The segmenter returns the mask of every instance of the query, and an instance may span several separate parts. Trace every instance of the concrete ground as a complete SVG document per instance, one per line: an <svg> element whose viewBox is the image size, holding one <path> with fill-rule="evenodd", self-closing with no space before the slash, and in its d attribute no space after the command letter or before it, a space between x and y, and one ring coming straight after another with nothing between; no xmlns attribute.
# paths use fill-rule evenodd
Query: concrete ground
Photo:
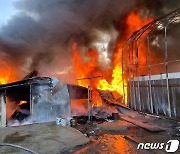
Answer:
<svg viewBox="0 0 180 154"><path fill-rule="evenodd" d="M166 143L170 140L176 139L180 141L180 136L176 132L168 131L170 129L165 129L165 131L150 131L121 119L117 121L100 123L95 122L91 124L86 123L86 124L77 125L76 129L69 127L64 127L58 126L54 123L35 124L31 125L17 127L1 128L0 131L0 143L10 143L20 145L35 151L36 152L46 154L72 153L75 154L110 154L108 153L117 154L135 154L133 153L147 154L151 153L158 154L166 154L165 147L161 150L158 149L154 150L138 150L137 147L139 143ZM29 153L22 150L16 148L10 147L4 147L0 146L0 153L3 154L3 153L16 154ZM180 148L175 152L178 154L180 153ZM167 121L164 122L167 123Z"/></svg>
<svg viewBox="0 0 180 154"><path fill-rule="evenodd" d="M0 144L3 143L9 143L19 145L32 150L38 153L43 154L56 154L63 153L63 152L76 147L77 146L87 144L90 140L82 134L82 133L75 129L70 127L66 127L58 126L54 123L44 123L42 124L37 124L22 126L16 127L12 127L0 128ZM29 153L25 151L20 149L8 146L0 146L0 153L3 154L22 154Z"/></svg>

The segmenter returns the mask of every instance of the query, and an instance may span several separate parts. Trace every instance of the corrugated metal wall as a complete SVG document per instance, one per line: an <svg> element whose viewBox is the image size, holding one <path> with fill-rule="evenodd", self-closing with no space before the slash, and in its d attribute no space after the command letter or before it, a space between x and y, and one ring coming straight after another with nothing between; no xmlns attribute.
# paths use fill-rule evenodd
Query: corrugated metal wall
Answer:
<svg viewBox="0 0 180 154"><path fill-rule="evenodd" d="M178 9L146 25L139 30L134 33L126 43L123 47L122 56L123 87L124 93L124 98L126 98L126 90L128 91L127 96L128 94L128 106L133 109L138 111L175 118L180 118L180 62L179 39L179 35L174 35L174 33L178 33L180 29L180 9Z"/></svg>
<svg viewBox="0 0 180 154"><path fill-rule="evenodd" d="M143 80L142 81L143 77L136 78L133 80L132 78L128 85L129 86L128 91L129 107L135 110L149 113L158 115L169 116L168 103L167 87L166 84L167 83L166 79L161 79L161 75L159 75L159 79L153 79L153 75L150 84L149 80ZM169 83L169 88L168 86L170 99L171 117L180 118L180 78L174 78L172 79L168 79ZM151 104L152 102L152 106L151 108Z"/></svg>

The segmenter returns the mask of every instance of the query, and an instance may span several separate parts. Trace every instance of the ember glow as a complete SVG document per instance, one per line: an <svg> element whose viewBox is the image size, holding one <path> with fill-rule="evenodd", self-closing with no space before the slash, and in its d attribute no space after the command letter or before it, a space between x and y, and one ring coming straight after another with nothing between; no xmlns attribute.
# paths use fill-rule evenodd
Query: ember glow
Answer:
<svg viewBox="0 0 180 154"><path fill-rule="evenodd" d="M105 70L100 69L97 59L99 55L97 50L93 50L86 52L86 55L84 56L89 58L89 61L84 62L82 56L78 50L78 48L77 43L74 43L72 47L73 53L73 60L75 71L77 78L83 78L92 76L96 76L103 75L103 78L97 78L92 80L92 87L95 88L102 90L116 91L117 92L123 97L123 103L127 105L127 83L126 78L123 82L122 72L122 47L123 45L134 32L138 30L145 25L153 20L153 18L149 18L145 20L141 19L137 13L131 12L127 17L125 22L127 27L124 33L125 35L121 37L119 42L117 42L116 49L116 50L113 57L113 68L112 72L108 71L103 71ZM88 87L90 81L86 80L78 80L78 84L81 86ZM105 77L110 75L107 73L112 73L111 78L111 79ZM141 63L144 63L144 58L142 58ZM139 53L141 54L139 55L143 57L143 53ZM145 49L145 45L141 48ZM123 88L123 83L124 81L124 86Z"/></svg>
<svg viewBox="0 0 180 154"><path fill-rule="evenodd" d="M20 101L19 105L26 104L28 102L26 101Z"/></svg>

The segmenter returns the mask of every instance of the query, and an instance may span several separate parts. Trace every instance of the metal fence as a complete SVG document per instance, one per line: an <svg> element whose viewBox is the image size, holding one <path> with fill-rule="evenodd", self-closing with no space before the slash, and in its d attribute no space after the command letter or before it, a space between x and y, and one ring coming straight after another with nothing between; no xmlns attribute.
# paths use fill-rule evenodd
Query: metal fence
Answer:
<svg viewBox="0 0 180 154"><path fill-rule="evenodd" d="M124 91L126 87L129 95L123 97L127 98L128 106L133 109L143 112L159 115L164 115L170 117L180 117L180 43L179 45L180 37L180 9L178 9L146 25L139 30L133 34L123 47L122 62L123 79L123 83Z"/></svg>

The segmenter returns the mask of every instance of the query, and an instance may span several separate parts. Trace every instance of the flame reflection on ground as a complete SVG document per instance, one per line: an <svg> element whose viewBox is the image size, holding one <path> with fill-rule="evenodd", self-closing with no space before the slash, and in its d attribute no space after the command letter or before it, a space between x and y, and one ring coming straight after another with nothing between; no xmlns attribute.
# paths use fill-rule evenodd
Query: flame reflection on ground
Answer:
<svg viewBox="0 0 180 154"><path fill-rule="evenodd" d="M127 154L137 153L136 146L133 144L127 141L122 135L104 134L98 138L98 141L94 141L94 143L82 149L75 152L74 153L74 154L89 153L110 154L108 153Z"/></svg>

